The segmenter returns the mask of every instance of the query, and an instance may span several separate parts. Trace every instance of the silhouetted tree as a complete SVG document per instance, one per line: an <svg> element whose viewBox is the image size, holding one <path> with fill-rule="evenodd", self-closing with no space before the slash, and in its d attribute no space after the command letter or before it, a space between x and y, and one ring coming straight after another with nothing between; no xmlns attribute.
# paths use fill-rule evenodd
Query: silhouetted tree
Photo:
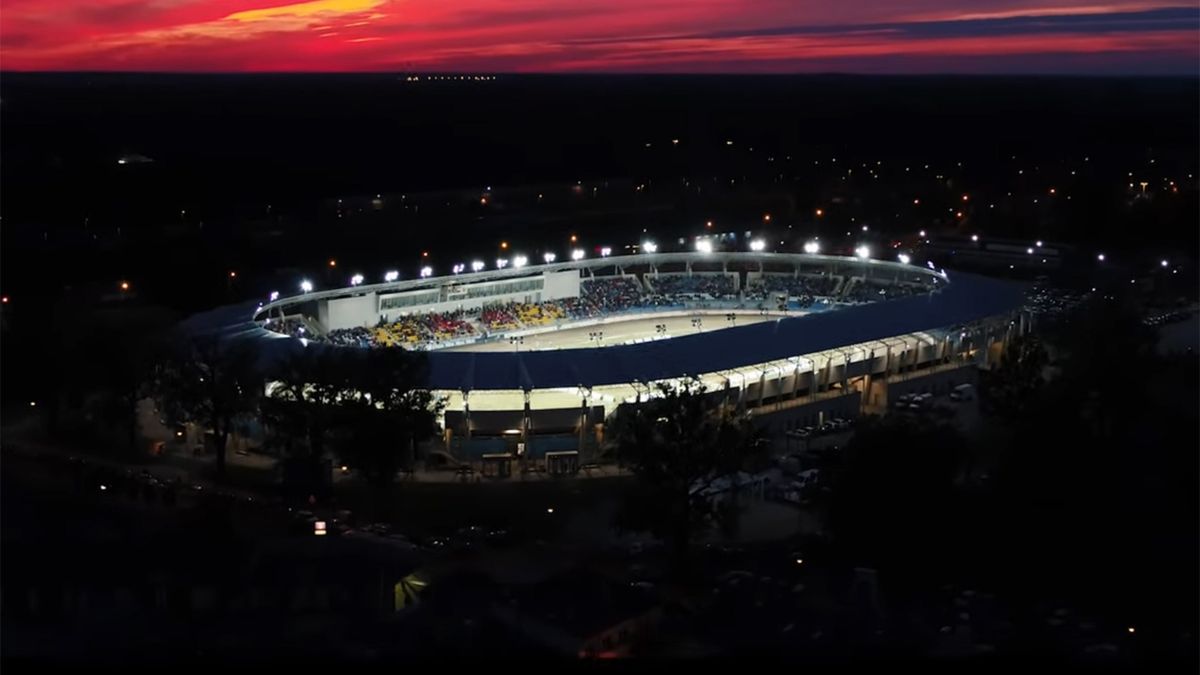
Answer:
<svg viewBox="0 0 1200 675"><path fill-rule="evenodd" d="M1167 616L1167 605L1173 603L1174 616L1193 610L1179 604L1178 598L1195 598L1197 551L1197 448L1200 443L1195 417L1200 406L1200 384L1196 357L1162 357L1155 352L1155 333L1141 322L1134 306L1101 297L1077 309L1048 340L1059 354L1059 373L1031 395L1026 414L1012 424L1013 440L1001 458L996 477L1000 513L995 533L1008 570L1026 586L1066 593L1112 611L1123 620Z"/></svg>
<svg viewBox="0 0 1200 675"><path fill-rule="evenodd" d="M441 405L426 387L426 359L420 354L399 349L370 350L352 365L349 387L338 400L338 417L339 435L337 453L343 464L360 471L374 484L384 486L390 484L399 468L412 465L415 445L429 438L436 430L436 417Z"/></svg>
<svg viewBox="0 0 1200 675"><path fill-rule="evenodd" d="M1005 350L999 365L991 370L984 372L981 395L988 410L1010 421L1023 415L1034 400L1045 379L1044 374L1050 362L1045 347L1036 335L1017 336L1011 340Z"/></svg>
<svg viewBox="0 0 1200 675"><path fill-rule="evenodd" d="M327 348L314 349L310 347L292 354L277 372L271 390L262 402L261 411L269 442L283 453L284 489L295 495L312 495L327 489L329 477L323 470L332 443L342 421L340 405L345 394L351 387L353 359L358 355L350 350Z"/></svg>
<svg viewBox="0 0 1200 675"><path fill-rule="evenodd" d="M222 479L225 474L227 441L237 425L252 417L257 410L262 391L262 376L256 367L257 352L248 343L228 341L213 336L183 338L177 342L177 349L159 366L156 386L160 401L170 417L176 420L200 425L213 433L217 478Z"/></svg>
<svg viewBox="0 0 1200 675"><path fill-rule="evenodd" d="M154 365L164 349L165 338L173 318L169 312L155 307L96 307L65 302L54 311L54 338L58 351L47 368L48 386L55 391L47 403L48 425L53 432L61 412L79 408L86 412L89 419L117 432L128 450L133 451L137 445L139 403L151 393Z"/></svg>
<svg viewBox="0 0 1200 675"><path fill-rule="evenodd" d="M757 453L757 437L747 418L736 413L734 409L709 396L702 385L690 384L679 387L660 385L657 397L623 408L616 421L615 440L621 458L637 476L638 483L626 508L626 524L644 525L669 542L677 564L683 565L695 533L719 520L736 516L735 510L717 507L704 491L717 481L733 479Z"/></svg>

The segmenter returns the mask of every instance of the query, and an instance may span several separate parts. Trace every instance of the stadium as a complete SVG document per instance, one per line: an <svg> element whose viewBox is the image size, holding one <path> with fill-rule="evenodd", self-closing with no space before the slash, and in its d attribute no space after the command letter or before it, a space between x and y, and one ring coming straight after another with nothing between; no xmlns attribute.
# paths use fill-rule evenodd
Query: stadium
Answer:
<svg viewBox="0 0 1200 675"><path fill-rule="evenodd" d="M187 330L235 341L252 340L268 372L298 350L400 348L422 350L428 358L428 387L445 403L441 433L426 454L506 472L509 459L533 460L569 470L594 460L603 451L605 423L623 406L656 394L656 383L701 382L710 394L737 405L772 435L885 410L900 393L943 391L973 381L979 368L995 363L1009 338L1027 329L1022 286L971 274L951 273L916 264L870 259L864 249L856 256L700 250L694 252L644 253L527 265L522 258L494 270L474 270L435 278L427 268L420 278L365 285L357 275L348 287L316 291L305 281L301 294L217 309L188 320Z"/></svg>

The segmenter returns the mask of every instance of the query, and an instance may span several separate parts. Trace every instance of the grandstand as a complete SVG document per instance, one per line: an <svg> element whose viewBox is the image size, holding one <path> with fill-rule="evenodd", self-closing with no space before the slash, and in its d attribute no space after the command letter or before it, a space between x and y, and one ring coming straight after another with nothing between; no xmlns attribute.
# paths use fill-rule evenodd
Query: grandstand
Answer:
<svg viewBox="0 0 1200 675"><path fill-rule="evenodd" d="M489 341L510 334L546 327L562 328L582 320L612 318L628 313L678 310L787 311L812 310L821 302L824 308L889 300L934 290L937 284L924 271L909 278L869 278L865 276L835 275L830 270L801 274L799 265L792 274L748 272L743 275L736 272L709 272L645 270L642 275L623 273L594 277L587 268L539 279L454 285L405 292L380 297L377 308L370 313L360 312L360 325L345 327L323 326L318 318L298 314L264 323L268 329L287 335L347 347L399 347L424 350L459 346L465 341ZM328 304L318 306L317 315L331 316Z"/></svg>
<svg viewBox="0 0 1200 675"><path fill-rule="evenodd" d="M623 406L654 395L653 383L692 380L768 425L806 423L886 408L889 383L912 388L914 381L969 381L964 373L995 361L1010 336L1026 329L1023 289L1010 283L967 274L949 274L913 265L818 255L719 252L631 255L318 291L253 305L221 308L187 321L189 331L221 334L231 340L255 340L268 372L297 350L402 346L427 352L429 387L445 403L438 452L457 459L542 456L559 458L572 445L584 454L602 448L605 422Z"/></svg>

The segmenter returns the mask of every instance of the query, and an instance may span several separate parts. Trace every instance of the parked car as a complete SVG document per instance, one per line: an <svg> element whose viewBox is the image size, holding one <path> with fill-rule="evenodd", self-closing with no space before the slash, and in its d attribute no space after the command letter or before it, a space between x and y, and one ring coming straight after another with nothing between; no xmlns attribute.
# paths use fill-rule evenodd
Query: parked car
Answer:
<svg viewBox="0 0 1200 675"><path fill-rule="evenodd" d="M955 386L950 395L950 399L954 401L968 401L974 399L974 387L970 384L962 384L962 385Z"/></svg>

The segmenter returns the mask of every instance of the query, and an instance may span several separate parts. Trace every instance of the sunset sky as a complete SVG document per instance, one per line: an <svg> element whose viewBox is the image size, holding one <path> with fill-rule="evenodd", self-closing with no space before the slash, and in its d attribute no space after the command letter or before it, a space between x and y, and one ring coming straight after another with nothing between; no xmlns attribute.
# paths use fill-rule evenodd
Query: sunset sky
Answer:
<svg viewBox="0 0 1200 675"><path fill-rule="evenodd" d="M1200 51L1200 8L1195 5L1087 0L468 0L5 0L0 20L0 70L223 71L694 72L722 73L855 72L862 73L972 73L1197 74Z"/></svg>

